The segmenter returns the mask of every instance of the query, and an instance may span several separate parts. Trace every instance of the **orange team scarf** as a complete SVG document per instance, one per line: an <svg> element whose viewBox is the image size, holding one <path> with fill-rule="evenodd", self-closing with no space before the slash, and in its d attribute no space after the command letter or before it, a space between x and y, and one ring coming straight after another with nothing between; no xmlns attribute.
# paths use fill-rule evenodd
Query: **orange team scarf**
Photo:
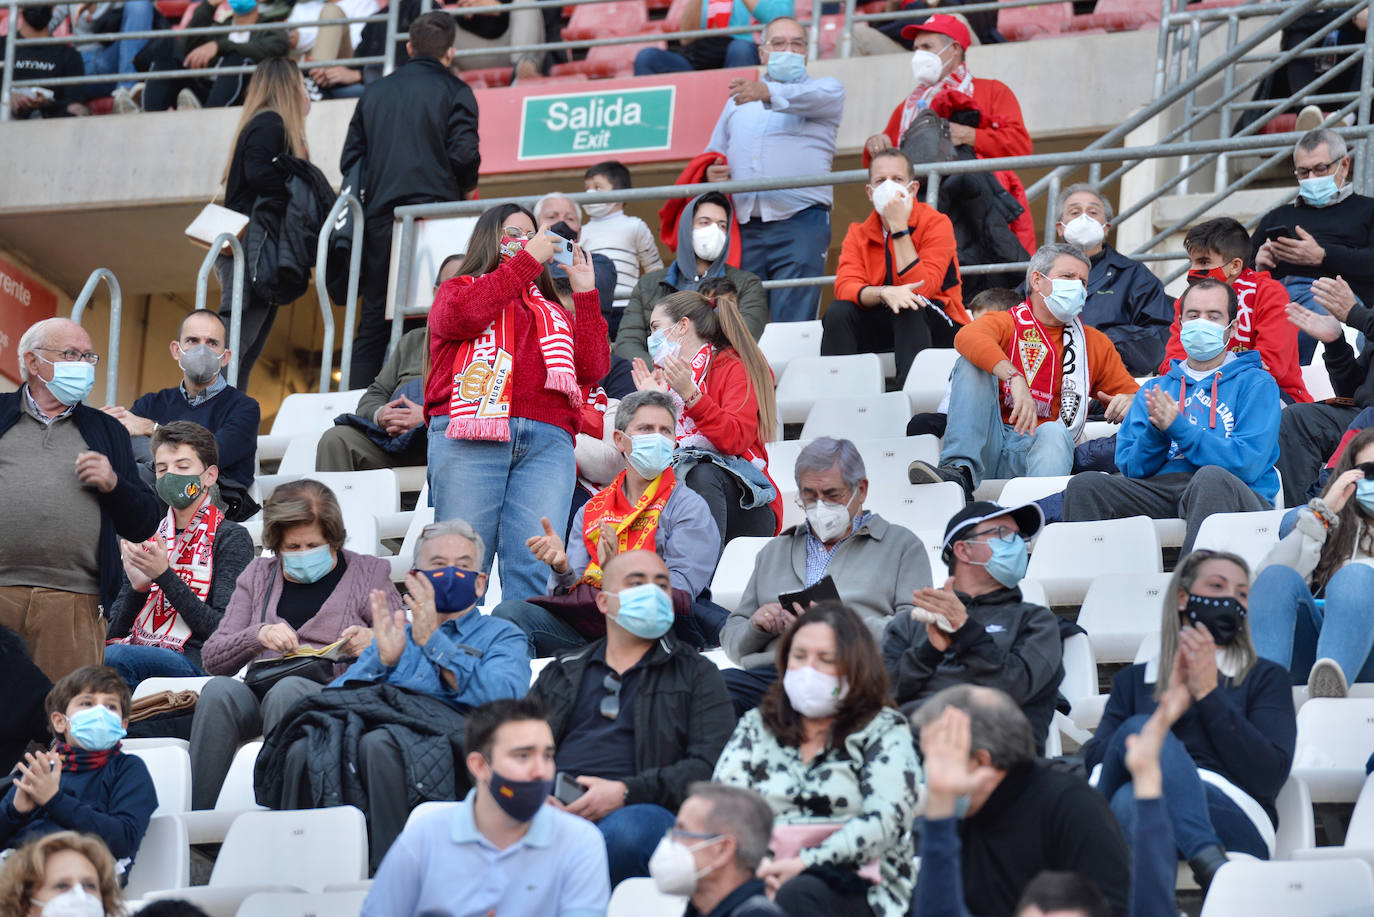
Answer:
<svg viewBox="0 0 1374 917"><path fill-rule="evenodd" d="M676 478L670 467L662 472L650 485L633 506L629 504L624 491L625 470L621 472L608 486L592 496L585 506L582 535L589 558L588 565L581 582L600 587L602 571L596 560L601 524L610 522L617 533L617 553L642 549L654 551L656 533L663 509L675 486Z"/></svg>
<svg viewBox="0 0 1374 917"><path fill-rule="evenodd" d="M1060 418L1076 443L1083 432L1088 411L1087 403L1090 390L1085 334L1081 320L1076 318L1062 328L1062 357L1052 343L1046 330L1036 318L1029 302L1024 301L1009 312L1014 326L1008 357L1027 381L1039 418L1050 418L1056 386L1060 389ZM1004 405L1013 406L1010 383L1005 381L1001 386Z"/></svg>
<svg viewBox="0 0 1374 917"><path fill-rule="evenodd" d="M160 524L155 537L167 545L171 570L182 579L201 602L207 602L211 586L213 571L213 546L219 524L225 518L222 512L207 500L180 536L176 536L174 518L170 509ZM153 583L143 607L137 616L127 637L109 642L114 643L161 647L184 653L184 645L191 634L190 629L157 583Z"/></svg>
<svg viewBox="0 0 1374 917"><path fill-rule="evenodd" d="M566 312L559 305L549 302L532 282L519 300L510 302L481 334L460 344L453 361L453 383L446 437L450 439L470 439L509 442L509 420L514 360L512 352L515 310L526 307L533 313L546 372L545 388L565 394L574 408L581 406L582 394L577 383L573 355L573 336ZM456 278L463 285L471 284L476 278L461 275Z"/></svg>

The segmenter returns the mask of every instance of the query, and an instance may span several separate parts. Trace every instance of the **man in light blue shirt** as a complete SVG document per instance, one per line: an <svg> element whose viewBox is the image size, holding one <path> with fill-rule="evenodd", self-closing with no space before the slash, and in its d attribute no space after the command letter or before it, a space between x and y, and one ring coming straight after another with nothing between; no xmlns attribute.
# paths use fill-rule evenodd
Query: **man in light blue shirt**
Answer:
<svg viewBox="0 0 1374 917"><path fill-rule="evenodd" d="M813 78L806 73L807 35L801 24L788 16L772 19L765 31L760 53L767 72L762 80L733 79L729 87L730 98L720 116L706 151L725 154L726 164L707 167L709 181L744 180L830 172L845 98L844 86L833 77ZM735 193L732 197L741 232L742 257L740 267L766 280L773 280L823 275L830 237L831 186ZM817 318L820 287L799 287L769 291L772 321L803 321Z"/></svg>
<svg viewBox="0 0 1374 917"><path fill-rule="evenodd" d="M466 762L475 786L462 803L419 818L400 836L383 862L362 908L362 917L487 917L604 917L610 896L606 851L600 832L593 823L544 804L554 785L554 739L538 700L498 700L470 713L466 739Z"/></svg>

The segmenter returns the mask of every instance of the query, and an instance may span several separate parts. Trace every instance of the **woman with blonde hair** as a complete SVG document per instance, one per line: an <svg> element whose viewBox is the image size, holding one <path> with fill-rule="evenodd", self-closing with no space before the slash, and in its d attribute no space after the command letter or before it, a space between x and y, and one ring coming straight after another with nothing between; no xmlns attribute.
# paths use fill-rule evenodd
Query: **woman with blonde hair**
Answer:
<svg viewBox="0 0 1374 917"><path fill-rule="evenodd" d="M40 917L44 914L82 914L90 916L114 917L123 913L123 897L117 881L114 858L97 837L72 831L61 831L33 840L9 856L0 870L0 917Z"/></svg>
<svg viewBox="0 0 1374 917"><path fill-rule="evenodd" d="M1178 852L1188 863L1204 891L1230 850L1268 859L1277 821L1276 799L1289 774L1295 749L1296 725L1288 672L1274 662L1257 657L1248 622L1251 577L1245 561L1235 554L1198 549L1180 560L1164 597L1159 653L1149 661L1128 667L1117 674L1103 716L1092 740L1082 749L1087 768L1103 765L1096 787L1107 797L1128 839L1135 837L1136 800L1125 760L1128 736L1138 733L1158 705L1186 707L1163 744L1160 757L1165 803Z"/></svg>
<svg viewBox="0 0 1374 917"><path fill-rule="evenodd" d="M284 154L308 160L305 123L310 104L302 76L295 63L279 57L262 61L253 74L246 93L243 109L231 147L232 153L221 178L225 188L225 207L248 216L260 198L286 199L289 170L280 158ZM249 375L271 331L278 303L269 302L256 292L246 273L243 288L238 388L246 391ZM228 326L232 309L233 257L224 252L215 263L221 289L220 313Z"/></svg>
<svg viewBox="0 0 1374 917"><path fill-rule="evenodd" d="M780 530L783 511L781 494L768 471L766 445L778 430L772 371L739 312L737 294L732 282L722 280L703 285L700 291L681 291L662 298L654 307L650 317L648 347L656 368L651 370L639 359L634 360L633 373L637 389L667 391L680 406L674 465L680 477L706 501L720 533L722 546L732 538L743 536L772 536Z"/></svg>

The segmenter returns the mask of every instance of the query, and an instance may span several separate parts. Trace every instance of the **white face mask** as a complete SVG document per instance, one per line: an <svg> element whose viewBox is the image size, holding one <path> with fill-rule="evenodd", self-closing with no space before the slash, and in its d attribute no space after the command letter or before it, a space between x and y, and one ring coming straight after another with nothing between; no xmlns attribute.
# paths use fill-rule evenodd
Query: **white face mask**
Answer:
<svg viewBox="0 0 1374 917"><path fill-rule="evenodd" d="M933 86L941 79L944 65L941 55L922 49L913 50L911 61L911 71L917 86Z"/></svg>
<svg viewBox="0 0 1374 917"><path fill-rule="evenodd" d="M693 249L696 256L706 261L714 262L725 248L727 240L725 231L716 224L712 223L707 225L695 227L693 231Z"/></svg>
<svg viewBox="0 0 1374 917"><path fill-rule="evenodd" d="M784 675L783 684L784 690L793 709L803 716L810 718L824 718L834 715L847 694L847 685L839 677L826 674L810 666L795 669L789 668Z"/></svg>
<svg viewBox="0 0 1374 917"><path fill-rule="evenodd" d="M815 535L824 542L832 541L848 531L853 524L849 511L849 505L856 495L852 495L849 501L843 504L835 504L819 500L805 508L805 516Z"/></svg>
<svg viewBox="0 0 1374 917"><path fill-rule="evenodd" d="M889 177L872 189L872 201L874 209L881 217L884 213L885 209L889 203L898 198L906 198L908 194L907 186Z"/></svg>
<svg viewBox="0 0 1374 917"><path fill-rule="evenodd" d="M44 904L33 899L34 904L40 906L42 917L106 917L102 900L87 893L83 887L76 886L50 899Z"/></svg>
<svg viewBox="0 0 1374 917"><path fill-rule="evenodd" d="M601 203L594 203L584 204L583 207L590 218L596 219L612 214L615 203L606 202Z"/></svg>
<svg viewBox="0 0 1374 917"><path fill-rule="evenodd" d="M719 839L704 840L690 848L668 835L661 840L655 849L648 864L649 872L660 892L664 894L687 897L694 893L699 879L711 872L714 867L698 871L693 855L694 851L714 842Z"/></svg>
<svg viewBox="0 0 1374 917"><path fill-rule="evenodd" d="M1085 250L1094 248L1102 242L1105 237L1105 227L1095 219L1087 214L1083 213L1064 224L1063 235L1065 241Z"/></svg>

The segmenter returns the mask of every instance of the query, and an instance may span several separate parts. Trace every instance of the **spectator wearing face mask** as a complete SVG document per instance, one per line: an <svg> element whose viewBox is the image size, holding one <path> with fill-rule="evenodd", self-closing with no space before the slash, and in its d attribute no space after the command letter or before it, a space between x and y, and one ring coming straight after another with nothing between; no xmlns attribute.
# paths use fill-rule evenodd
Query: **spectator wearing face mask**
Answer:
<svg viewBox="0 0 1374 917"><path fill-rule="evenodd" d="M654 305L668 295L680 291L699 291L704 282L723 277L735 286L740 314L756 342L769 319L767 295L757 274L727 264L732 207L730 198L718 192L707 192L688 202L677 225L679 243L675 260L665 268L644 273L636 284L622 313L613 349L615 355L629 361L638 359L650 365L653 361L647 346L650 318Z"/></svg>
<svg viewBox="0 0 1374 917"><path fill-rule="evenodd" d="M1205 893L1228 850L1267 860L1277 821L1276 799L1289 774L1295 750L1296 725L1289 673L1278 664L1257 656L1246 613L1250 592L1249 569L1241 557L1217 551L1197 551L1182 558L1165 593L1159 653L1116 674L1100 725L1083 752L1087 768L1102 767L1096 787L1108 799L1127 837L1135 840L1136 800L1125 759L1130 735L1139 732L1158 705L1184 707L1160 751L1163 797L1178 850Z"/></svg>
<svg viewBox="0 0 1374 917"><path fill-rule="evenodd" d="M571 233L571 241L581 243L583 235L582 207L562 193L555 191L546 194L537 201L533 209L536 223L540 229L547 229L562 222ZM608 324L609 334L614 336L614 330L610 324L616 313L613 307L617 277L615 264L608 256L594 252L583 245L592 266L596 290L602 313ZM554 272L554 287L562 294L571 297L571 290L567 276L561 272Z"/></svg>
<svg viewBox="0 0 1374 917"><path fill-rule="evenodd" d="M732 79L728 99L704 151L723 154L729 164L708 166L707 181L770 179L830 172L845 95L843 84L833 77L812 77L806 72L807 36L801 24L787 15L773 19L763 33L761 56L767 70L763 80ZM834 199L831 186L734 193L733 198L740 227L742 269L773 280L823 276L830 239L830 210ZM774 321L804 321L816 318L819 302L819 287L791 287L769 292L770 317Z"/></svg>
<svg viewBox="0 0 1374 917"><path fill-rule="evenodd" d="M46 118L90 114L83 104L85 86L62 84L51 87L32 87L16 88L11 92L10 105L11 118L19 119ZM29 80L86 75L81 54L70 44L58 44L16 46L14 53L13 80ZM17 26L19 37L26 39L46 38L51 36L50 25L53 19L53 6L22 6ZM5 54L9 36L0 36L0 55Z"/></svg>
<svg viewBox="0 0 1374 917"><path fill-rule="evenodd" d="M1167 374L1148 381L1133 398L1117 439L1115 457L1122 476L1085 472L1071 479L1064 493L1063 521L1082 521L1143 515L1160 519L1183 518L1188 525L1181 550L1190 551L1203 520L1210 514L1271 509L1280 485L1274 467L1278 455L1279 402L1277 385L1253 350L1234 354L1225 348L1239 317L1235 290L1208 277L1187 288L1180 300L1187 361L1174 361Z"/></svg>
<svg viewBox="0 0 1374 917"><path fill-rule="evenodd" d="M179 385L140 396L129 409L109 405L102 410L116 418L128 431L143 477L150 483L155 479L150 438L160 426L176 421L190 421L210 431L215 436L220 472L218 485L230 518L240 522L257 512L257 503L245 503L255 474L257 437L260 421L260 409L257 401L226 382L222 372L230 360L226 322L212 310L196 310L183 319L176 338L168 347L171 356L183 373Z"/></svg>
<svg viewBox="0 0 1374 917"><path fill-rule="evenodd" d="M904 379L917 353L929 347L951 348L956 331L971 320L964 308L954 232L950 219L916 198L918 184L911 162L900 150L889 148L871 157L866 192L874 211L862 222L849 225L836 271L835 298L824 315L821 354L850 354L895 351L897 379Z"/></svg>
<svg viewBox="0 0 1374 917"><path fill-rule="evenodd" d="M662 269L663 262L652 231L642 219L626 214L623 202L603 202L583 205L589 219L582 227L582 240L588 251L608 257L616 267L617 275L613 306L615 312L608 324L613 339L619 326L619 319L639 279L643 274ZM592 192L606 192L631 188L631 174L629 169L618 161L610 160L590 167L585 174L585 190Z"/></svg>

